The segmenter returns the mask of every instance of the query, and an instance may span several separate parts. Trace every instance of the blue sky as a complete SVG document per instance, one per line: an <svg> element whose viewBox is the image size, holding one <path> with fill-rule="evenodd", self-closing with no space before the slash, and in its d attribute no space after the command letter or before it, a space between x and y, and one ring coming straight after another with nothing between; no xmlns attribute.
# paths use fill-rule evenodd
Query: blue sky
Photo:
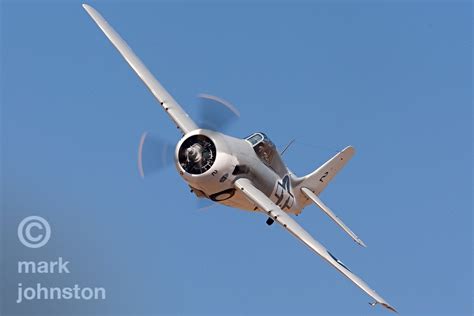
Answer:
<svg viewBox="0 0 474 316"><path fill-rule="evenodd" d="M241 119L228 133L242 138L255 131L264 131L281 149L294 137L296 142L283 158L297 175L307 174L348 144L355 146L357 154L320 197L368 244L367 250L357 246L315 206L308 207L296 220L399 310L402 315L472 315L472 120L472 5L469 1L291 2L113 2L90 2L114 26L161 82L191 114L199 92L211 93L229 100L241 111ZM366 305L371 299L280 227L265 225L265 217L219 206L204 211L196 209L196 200L172 167L142 181L136 167L136 152L141 132L149 130L174 143L180 136L154 99L77 2L2 2L1 122L2 146L2 309L5 314L152 315L170 314L329 315L383 315L387 311ZM76 282L100 284L108 289L106 302L31 302L17 306L11 302L18 276L11 272L17 258L51 258L66 257L73 263L74 274L65 279L54 275L48 282ZM46 217L54 229L48 246L35 250L21 248L16 238L16 226L23 217L35 214Z"/></svg>

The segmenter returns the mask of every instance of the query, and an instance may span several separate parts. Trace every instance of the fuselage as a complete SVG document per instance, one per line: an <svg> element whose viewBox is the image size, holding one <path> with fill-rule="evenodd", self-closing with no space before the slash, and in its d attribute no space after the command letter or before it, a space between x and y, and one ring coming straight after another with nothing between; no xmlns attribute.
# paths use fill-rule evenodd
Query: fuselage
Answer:
<svg viewBox="0 0 474 316"><path fill-rule="evenodd" d="M291 180L291 174L286 167L272 142L262 133L255 133L245 139L236 138L211 130L199 129L186 134L177 145L175 155L176 167L179 173L198 197L208 198L221 204L245 210L257 210L256 206L247 199L240 191L236 190L233 184L236 179L243 177L250 179L256 187L269 197L273 202L282 208L285 212L299 214L301 207L294 195Z"/></svg>

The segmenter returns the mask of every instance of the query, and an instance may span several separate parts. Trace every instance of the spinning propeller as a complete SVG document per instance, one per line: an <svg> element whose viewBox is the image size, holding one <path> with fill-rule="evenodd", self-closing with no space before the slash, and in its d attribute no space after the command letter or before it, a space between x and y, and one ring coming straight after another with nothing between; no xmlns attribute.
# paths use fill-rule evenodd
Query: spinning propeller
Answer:
<svg viewBox="0 0 474 316"><path fill-rule="evenodd" d="M139 173L142 178L158 172L168 166L172 165L174 158L174 153L175 145L167 141L152 133L145 131L141 136L138 151L138 167ZM238 119L241 115L238 111L230 102L215 96L207 94L198 94L198 123L200 128L210 129L222 132ZM197 173L206 168L206 159L212 159L213 152L205 140L201 140L195 144L190 144L189 148L183 154L183 160L187 161L187 166L192 169Z"/></svg>

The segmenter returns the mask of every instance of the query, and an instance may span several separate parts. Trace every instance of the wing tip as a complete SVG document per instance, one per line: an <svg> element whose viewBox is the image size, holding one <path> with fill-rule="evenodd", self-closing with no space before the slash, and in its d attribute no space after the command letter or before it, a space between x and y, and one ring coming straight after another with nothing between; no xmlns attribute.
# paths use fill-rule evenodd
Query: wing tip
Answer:
<svg viewBox="0 0 474 316"><path fill-rule="evenodd" d="M83 3L82 6L87 13L92 17L95 17L93 16L98 14L98 13L96 9L90 5L85 3Z"/></svg>
<svg viewBox="0 0 474 316"><path fill-rule="evenodd" d="M377 305L378 304L379 304L391 311L397 313L398 315L398 311L395 308L384 301L378 301L378 300L372 303L369 303L369 305L373 307Z"/></svg>
<svg viewBox="0 0 474 316"><path fill-rule="evenodd" d="M365 248L367 248L367 246L362 240L358 238L356 241L356 243L357 243L361 246Z"/></svg>
<svg viewBox="0 0 474 316"><path fill-rule="evenodd" d="M343 152L350 156L351 158L355 153L356 151L354 146L350 145L346 147L340 152Z"/></svg>
<svg viewBox="0 0 474 316"><path fill-rule="evenodd" d="M95 11L96 13L96 10L91 6L85 3L83 3L82 6L85 11L92 17Z"/></svg>
<svg viewBox="0 0 474 316"><path fill-rule="evenodd" d="M398 311L392 306L387 303L380 303L381 305L389 310L398 314Z"/></svg>

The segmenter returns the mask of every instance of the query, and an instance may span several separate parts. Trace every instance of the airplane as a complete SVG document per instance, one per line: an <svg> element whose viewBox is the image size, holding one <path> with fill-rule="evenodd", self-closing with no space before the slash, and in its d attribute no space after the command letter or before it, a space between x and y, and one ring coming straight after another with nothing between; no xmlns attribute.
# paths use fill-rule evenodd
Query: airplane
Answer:
<svg viewBox="0 0 474 316"><path fill-rule="evenodd" d="M369 305L374 306L378 304L394 312L398 311L355 274L342 262L317 241L289 215L299 215L306 206L314 203L351 237L358 244L365 247L364 242L345 225L319 197L328 184L353 156L355 152L354 147L348 146L310 174L299 178L291 172L284 163L281 156L273 142L262 132L255 133L243 139L232 137L215 130L200 127L165 89L152 74L122 38L94 8L84 3L83 7L130 66L141 79L183 135L176 146L174 158L177 171L198 198L206 198L224 205L254 212L263 213L267 218L266 223L271 226L275 221L279 224L375 300Z"/></svg>

